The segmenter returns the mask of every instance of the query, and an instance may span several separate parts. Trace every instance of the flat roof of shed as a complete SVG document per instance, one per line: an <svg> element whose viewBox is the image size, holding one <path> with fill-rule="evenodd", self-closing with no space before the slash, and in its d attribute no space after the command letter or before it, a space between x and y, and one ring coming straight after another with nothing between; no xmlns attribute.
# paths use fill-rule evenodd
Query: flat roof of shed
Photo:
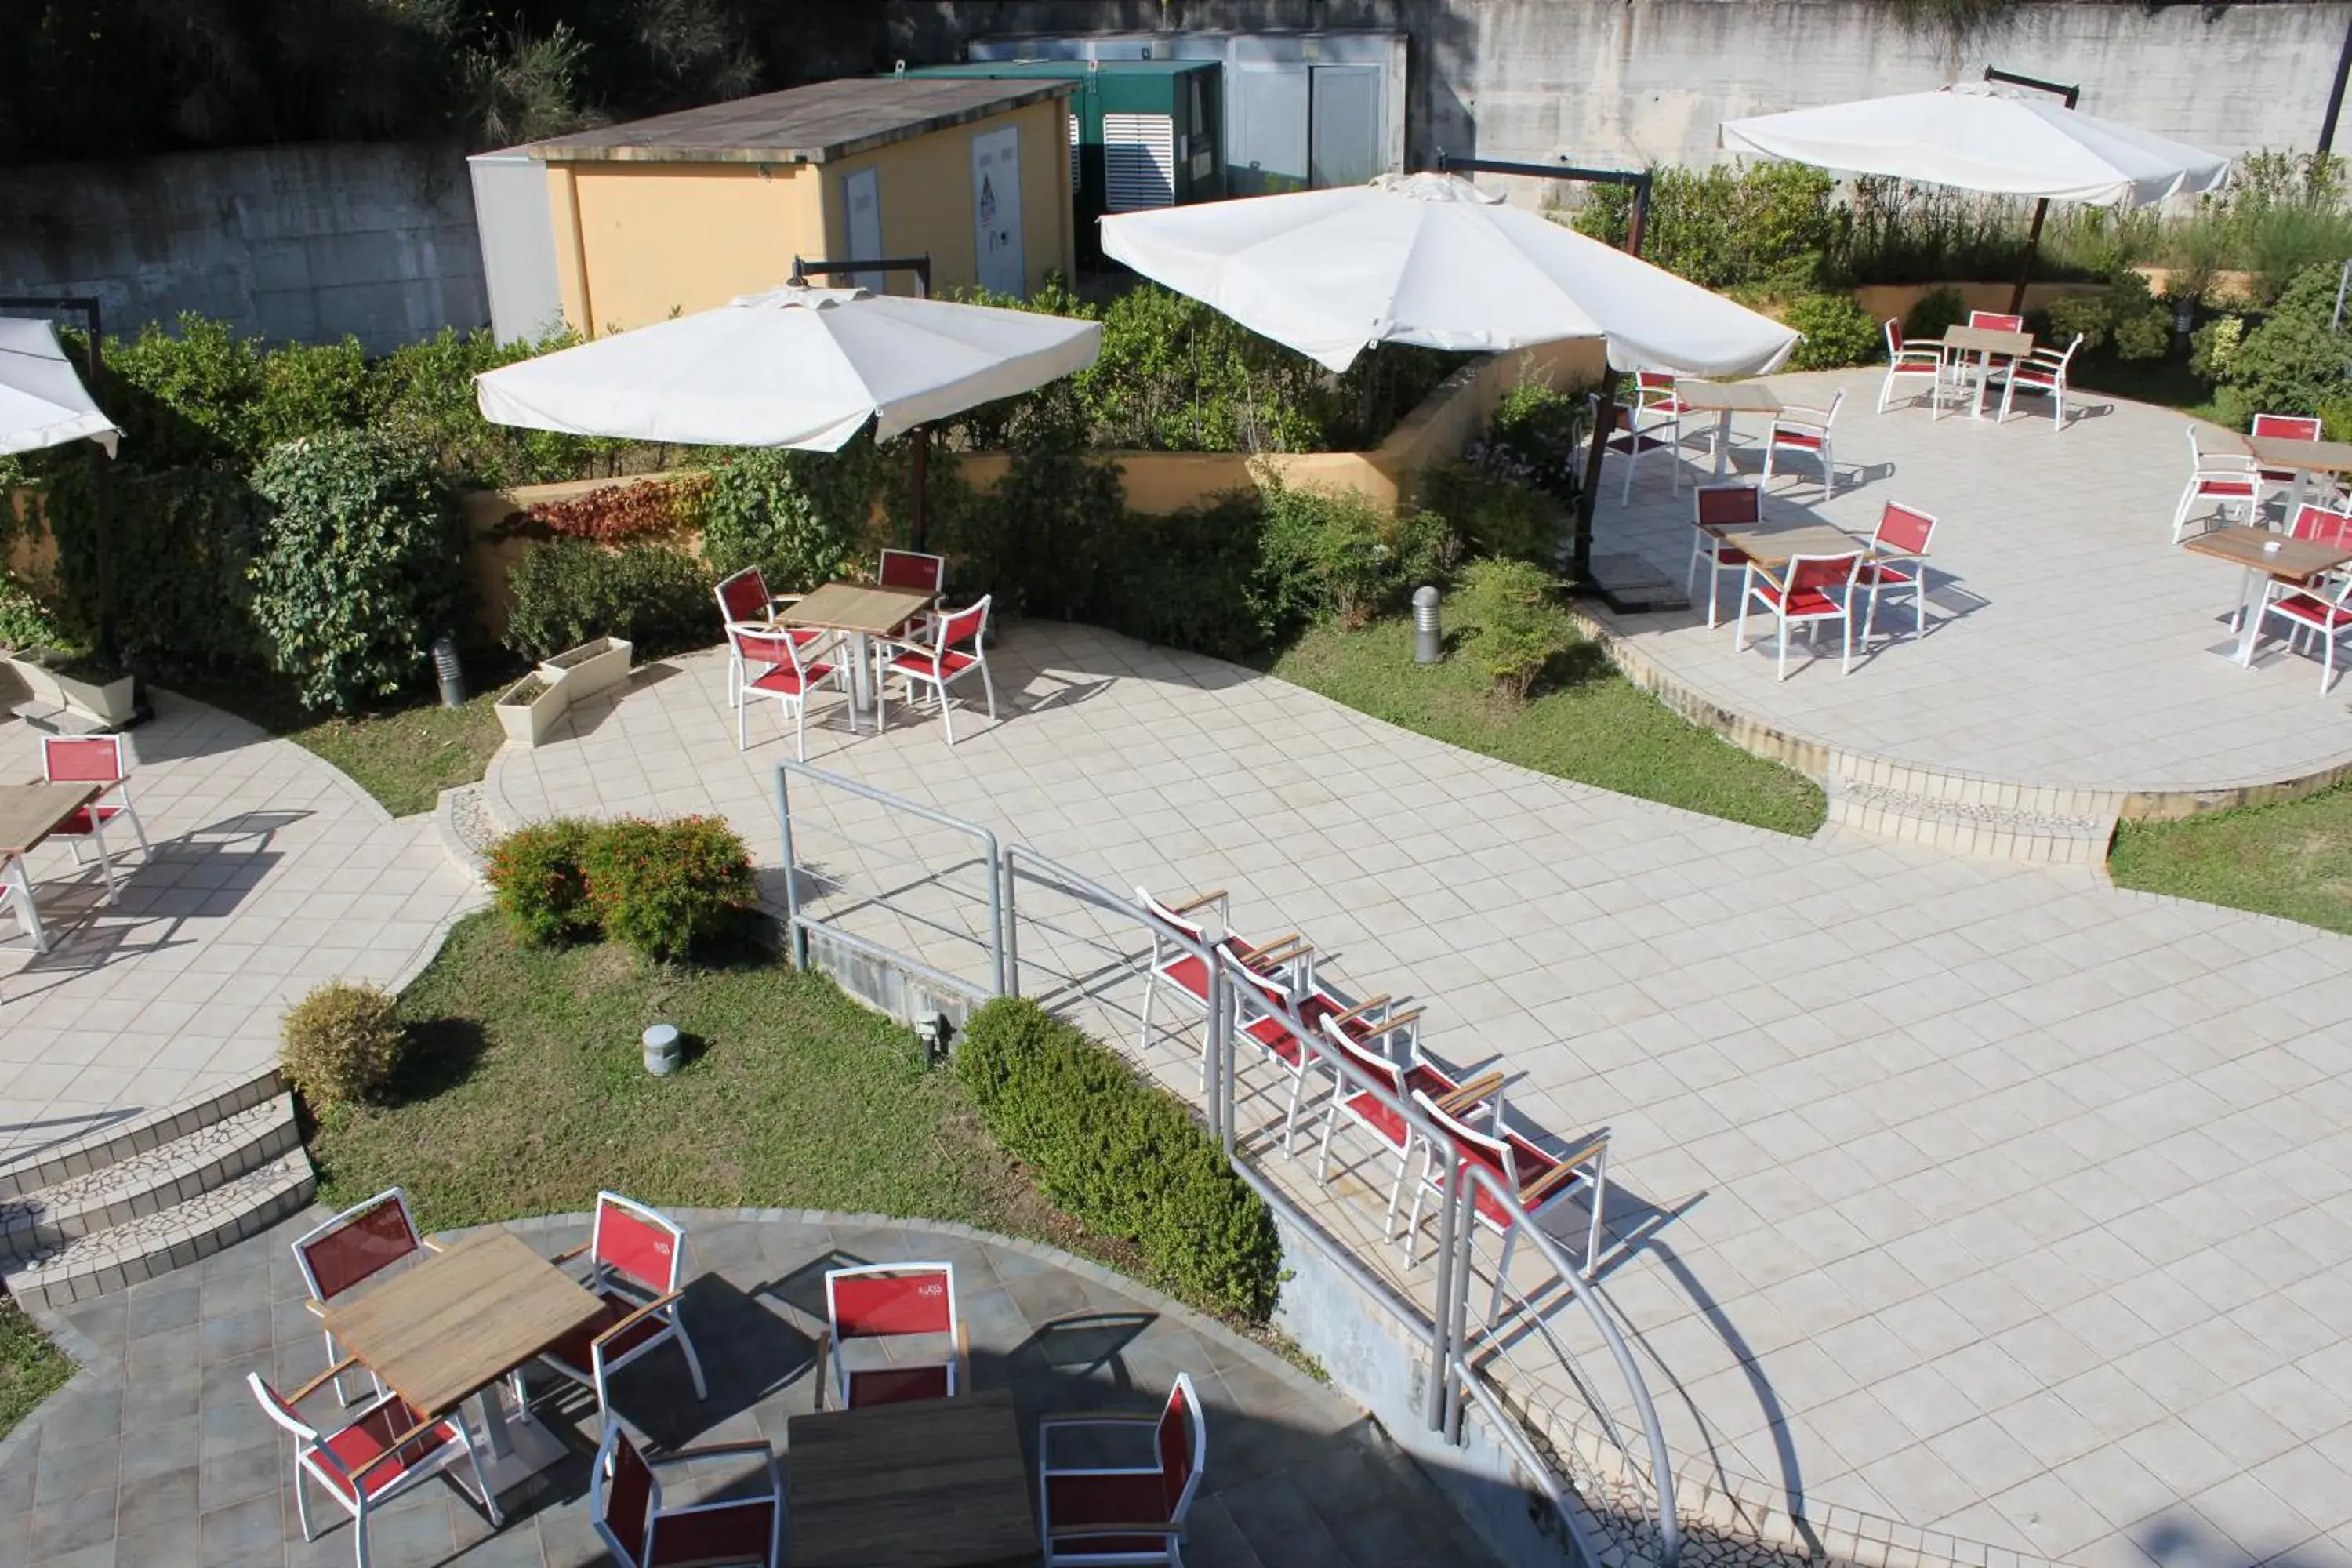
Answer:
<svg viewBox="0 0 2352 1568"><path fill-rule="evenodd" d="M1072 93L1076 85L1066 80L858 78L842 79L605 127L534 143L526 150L536 159L558 162L820 163L841 158Z"/></svg>

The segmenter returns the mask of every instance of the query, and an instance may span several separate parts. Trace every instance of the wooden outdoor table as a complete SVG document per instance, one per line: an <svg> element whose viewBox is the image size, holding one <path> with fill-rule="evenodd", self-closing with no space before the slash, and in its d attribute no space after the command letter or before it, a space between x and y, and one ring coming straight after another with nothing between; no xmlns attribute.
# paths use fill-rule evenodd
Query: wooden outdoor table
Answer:
<svg viewBox="0 0 2352 1568"><path fill-rule="evenodd" d="M2031 333L1982 328L1957 324L1948 327L1941 340L1947 352L1956 356L1977 353L1979 364L1978 382L1969 402L1969 415L1972 419L1982 419L1983 395L1989 384L1990 362L1995 356L2006 358L2013 363L2032 353L2036 342ZM1941 405L1939 397L1933 405L1939 417Z"/></svg>
<svg viewBox="0 0 2352 1568"><path fill-rule="evenodd" d="M1716 413L1717 420L1714 444L1714 478L1719 480L1726 476L1731 418L1736 412L1777 416L1788 405L1767 383L1758 381L1727 383L1676 378L1675 397L1692 411Z"/></svg>
<svg viewBox="0 0 2352 1568"><path fill-rule="evenodd" d="M1706 531L1769 571L1779 572L1795 556L1833 556L1863 552L1866 547L1863 542L1832 526L1820 523L1759 523L1708 527Z"/></svg>
<svg viewBox="0 0 2352 1568"><path fill-rule="evenodd" d="M2259 637L2262 616L2261 585L2264 579L2285 584L2302 584L2319 574L2352 563L2352 547L2285 536L2260 528L2231 526L2208 531L2182 542L2187 551L2240 565L2244 573L2238 611L2240 629L2237 662L2249 667ZM2323 443L2285 443L2294 446L2329 445Z"/></svg>
<svg viewBox="0 0 2352 1568"><path fill-rule="evenodd" d="M2305 501L2308 478L2313 473L2352 473L2352 443L2323 440L2307 440L2247 435L2239 439L2262 468L2293 470L2295 481L2286 514L2291 520L2296 508Z"/></svg>
<svg viewBox="0 0 2352 1568"><path fill-rule="evenodd" d="M870 638L896 637L912 619L932 607L937 596L921 591L835 582L815 589L780 613L776 620L786 626L831 629L844 633L850 644L852 731L862 717L875 710L875 700Z"/></svg>
<svg viewBox="0 0 2352 1568"><path fill-rule="evenodd" d="M565 1447L524 1410L507 1419L496 1385L500 1378L569 1334L597 1321L605 1310L602 1301L506 1231L478 1233L379 1285L327 1305L321 1314L325 1330L337 1344L421 1413L442 1416L475 1394L488 1441L483 1468L493 1498L564 1455Z"/></svg>
<svg viewBox="0 0 2352 1568"><path fill-rule="evenodd" d="M793 1416L788 1424L789 1563L793 1568L1011 1568L1038 1562L1039 1542L1012 1396L1001 1389L954 1399L919 1401Z"/></svg>
<svg viewBox="0 0 2352 1568"><path fill-rule="evenodd" d="M0 883L5 883L17 901L26 933L36 953L48 951L47 934L39 919L25 862L26 856L75 813L91 805L106 786L89 783L35 783L0 786Z"/></svg>

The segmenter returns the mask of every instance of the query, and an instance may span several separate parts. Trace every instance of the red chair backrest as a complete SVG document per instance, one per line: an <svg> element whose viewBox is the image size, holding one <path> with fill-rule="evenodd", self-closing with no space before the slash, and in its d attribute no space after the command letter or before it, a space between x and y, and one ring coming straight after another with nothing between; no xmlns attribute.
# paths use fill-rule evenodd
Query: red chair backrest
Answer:
<svg viewBox="0 0 2352 1568"><path fill-rule="evenodd" d="M1889 317L1883 323L1885 335L1891 359L1900 352L1902 344L1899 319Z"/></svg>
<svg viewBox="0 0 2352 1568"><path fill-rule="evenodd" d="M760 568L745 568L720 582L716 590L724 620L730 623L764 621L769 615L770 598Z"/></svg>
<svg viewBox="0 0 2352 1568"><path fill-rule="evenodd" d="M1809 592L1827 595L1851 584L1859 560L1858 554L1813 557L1800 556L1791 560L1789 566L1788 593L1791 598Z"/></svg>
<svg viewBox="0 0 2352 1568"><path fill-rule="evenodd" d="M1199 1421L1188 1379L1181 1377L1172 1388L1156 1430L1156 1444L1161 1472L1164 1500L1170 1522L1180 1521L1189 1500L1189 1488L1193 1478L1194 1425Z"/></svg>
<svg viewBox="0 0 2352 1568"><path fill-rule="evenodd" d="M331 1300L392 1264L421 1249L422 1242L399 1188L394 1187L340 1216L318 1232L293 1244L320 1300Z"/></svg>
<svg viewBox="0 0 2352 1568"><path fill-rule="evenodd" d="M44 776L50 782L114 784L127 775L120 735L85 737L43 736L42 748Z"/></svg>
<svg viewBox="0 0 2352 1568"><path fill-rule="evenodd" d="M1695 514L1696 524L1704 526L1725 526L1760 521L1760 491L1754 487L1744 485L1699 487L1695 493Z"/></svg>
<svg viewBox="0 0 2352 1568"><path fill-rule="evenodd" d="M940 638L942 647L953 647L969 640L976 640L985 629L991 601L987 597L971 606L942 617Z"/></svg>
<svg viewBox="0 0 2352 1568"><path fill-rule="evenodd" d="M652 1471L617 1422L612 1432L611 1474L603 1480L602 1494L603 1508L599 1519L608 1538L607 1546L625 1547L627 1568L640 1568L655 1504L656 1489Z"/></svg>
<svg viewBox="0 0 2352 1568"><path fill-rule="evenodd" d="M790 667L797 669L801 663L797 646L784 634L739 630L730 634L738 655L745 663Z"/></svg>
<svg viewBox="0 0 2352 1568"><path fill-rule="evenodd" d="M952 1331L953 1318L951 1270L942 1266L881 1272L836 1271L827 1275L828 1306L835 1333L842 1338Z"/></svg>
<svg viewBox="0 0 2352 1568"><path fill-rule="evenodd" d="M1991 331L2014 332L2023 330L2023 318L2020 315L1983 310L1971 310L1969 323L1971 328Z"/></svg>
<svg viewBox="0 0 2352 1568"><path fill-rule="evenodd" d="M1936 521L1931 515L1891 502L1885 505L1873 542L1893 552L1906 554L1921 555L1927 552Z"/></svg>
<svg viewBox="0 0 2352 1568"><path fill-rule="evenodd" d="M1416 1107L1444 1132L1464 1162L1479 1166L1490 1173L1505 1192L1516 1198L1519 1188L1510 1146L1505 1141L1475 1131L1459 1118L1441 1110L1428 1094L1416 1090L1413 1097ZM1481 1210L1498 1221L1502 1212L1482 1200Z"/></svg>
<svg viewBox="0 0 2352 1568"><path fill-rule="evenodd" d="M2271 414L2256 414L2253 418L2251 432L2252 436L2298 440L2315 441L2321 437L2322 421L2315 417L2294 416Z"/></svg>
<svg viewBox="0 0 2352 1568"><path fill-rule="evenodd" d="M657 1295L677 1289L683 1262L680 1229L614 1194L600 1193L592 1241L592 1261L597 1269L616 1272Z"/></svg>
<svg viewBox="0 0 2352 1568"><path fill-rule="evenodd" d="M1205 941L1205 927L1201 923L1180 916L1145 890L1139 887L1137 890L1139 899L1143 904L1150 918L1189 941L1198 942Z"/></svg>
<svg viewBox="0 0 2352 1568"><path fill-rule="evenodd" d="M887 549L880 552L879 584L887 587L905 589L937 595L943 586L945 561L940 555Z"/></svg>
<svg viewBox="0 0 2352 1568"><path fill-rule="evenodd" d="M2298 510L2289 531L2294 538L2328 544L2352 543L2352 517L2317 505L2304 503Z"/></svg>

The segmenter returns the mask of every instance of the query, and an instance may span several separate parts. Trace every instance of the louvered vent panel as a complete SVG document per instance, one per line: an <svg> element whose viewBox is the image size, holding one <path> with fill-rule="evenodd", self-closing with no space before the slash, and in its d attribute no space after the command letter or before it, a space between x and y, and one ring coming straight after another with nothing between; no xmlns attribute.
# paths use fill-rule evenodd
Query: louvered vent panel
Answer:
<svg viewBox="0 0 2352 1568"><path fill-rule="evenodd" d="M1113 213L1157 208L1173 205L1175 158L1172 117L1161 114L1105 114L1104 119L1104 144L1107 181L1106 207Z"/></svg>

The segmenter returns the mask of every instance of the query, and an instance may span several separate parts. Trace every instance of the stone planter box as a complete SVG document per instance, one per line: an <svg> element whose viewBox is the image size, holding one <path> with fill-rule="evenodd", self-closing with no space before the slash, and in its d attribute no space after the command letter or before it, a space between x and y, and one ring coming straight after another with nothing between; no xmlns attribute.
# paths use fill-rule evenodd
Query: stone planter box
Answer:
<svg viewBox="0 0 2352 1568"><path fill-rule="evenodd" d="M569 691L564 684L548 681L534 671L501 693L494 706L509 742L530 749L541 745L569 706Z"/></svg>
<svg viewBox="0 0 2352 1568"><path fill-rule="evenodd" d="M113 729L129 724L134 716L134 679L127 674L105 682L89 681L50 668L41 649L5 655L6 662L23 680L34 700L47 706L63 708L100 727Z"/></svg>
<svg viewBox="0 0 2352 1568"><path fill-rule="evenodd" d="M579 703L628 681L634 646L625 639L604 636L554 656L539 665L539 677L551 686L563 689L567 703Z"/></svg>

